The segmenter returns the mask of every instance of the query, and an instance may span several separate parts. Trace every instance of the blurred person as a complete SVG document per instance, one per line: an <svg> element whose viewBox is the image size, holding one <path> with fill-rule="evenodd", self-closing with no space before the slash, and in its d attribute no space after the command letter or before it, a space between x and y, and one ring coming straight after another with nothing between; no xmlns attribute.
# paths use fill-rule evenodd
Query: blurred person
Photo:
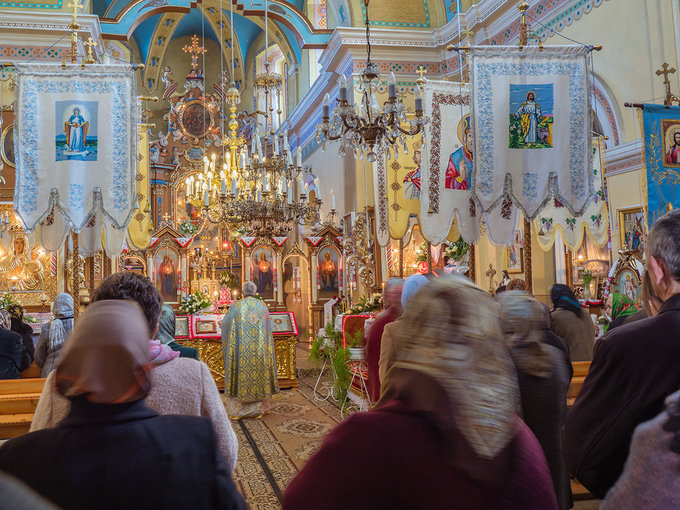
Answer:
<svg viewBox="0 0 680 510"><path fill-rule="evenodd" d="M368 377L368 387L369 397L371 402L377 402L380 396L379 362L382 338L385 326L395 321L402 313L401 300L401 296L404 283L402 279L392 278L385 285L383 303L383 311L377 315L370 328L366 337L366 357Z"/></svg>
<svg viewBox="0 0 680 510"><path fill-rule="evenodd" d="M265 412L264 401L279 391L278 384L275 351L271 321L267 306L264 302L254 297L258 290L254 282L248 281L243 284L242 290L243 298L231 304L222 324L222 343L225 371L224 387L227 398L227 408L230 418L237 419L262 416Z"/></svg>
<svg viewBox="0 0 680 510"><path fill-rule="evenodd" d="M645 317L644 311L641 317L639 314L640 311L633 301L626 295L618 293L612 293L606 298L604 312L610 321L609 325L605 327L605 333L610 330L625 323L633 322Z"/></svg>
<svg viewBox="0 0 680 510"><path fill-rule="evenodd" d="M30 361L21 337L18 333L10 330L11 325L10 316L7 310L0 310L0 379L19 379L21 371L25 370L30 365Z"/></svg>
<svg viewBox="0 0 680 510"><path fill-rule="evenodd" d="M11 304L6 308L10 315L11 319L11 330L20 334L27 352L30 358L30 362L33 362L35 355L35 347L33 341L33 328L23 320L25 312L21 306L17 304Z"/></svg>
<svg viewBox="0 0 680 510"><path fill-rule="evenodd" d="M59 358L62 347L73 327L74 304L73 297L67 293L60 293L56 297L51 306L52 320L48 323L43 325L35 349L35 362L41 369L41 377L45 378L54 369Z"/></svg>
<svg viewBox="0 0 680 510"><path fill-rule="evenodd" d="M372 410L351 415L331 431L315 454L288 486L283 499L283 510L309 509L323 510L388 508L392 510L445 508L527 510L555 510L557 506L549 470L539 443L517 414L519 394L513 365L503 341L498 306L488 294L463 277L445 275L428 283L409 301L394 337L398 360L386 375L380 401Z"/></svg>
<svg viewBox="0 0 680 510"><path fill-rule="evenodd" d="M173 508L235 509L246 508L230 477L228 469L218 451L215 433L208 419L188 416L160 416L144 403L152 385L147 322L138 304L127 301L106 300L92 303L78 321L54 372L54 385L59 394L71 401L69 414L58 427L29 433L6 442L0 449L0 468L23 481L40 494L59 506L70 509Z"/></svg>
<svg viewBox="0 0 680 510"><path fill-rule="evenodd" d="M527 286L525 281L520 279L513 279L506 285L505 290L508 291L514 290L519 291L526 291Z"/></svg>
<svg viewBox="0 0 680 510"><path fill-rule="evenodd" d="M523 420L539 441L548 462L559 509L566 510L572 506L572 501L569 474L563 461L561 432L567 412L566 401L571 378L568 367L572 368L568 356L552 344L562 341L546 325L543 305L527 293L519 291L506 291L498 298L501 308L501 322L507 346L517 371Z"/></svg>
<svg viewBox="0 0 680 510"><path fill-rule="evenodd" d="M218 390L206 364L189 358L179 358L177 353L156 341L151 341L159 327L159 318L163 302L160 293L153 283L146 277L132 272L120 272L106 277L95 291L92 301L125 300L133 301L140 305L147 321L144 330L152 357L150 377L153 385L146 399L146 405L161 415L176 414L209 418L216 432L218 447L229 469L236 469L238 442L229 420ZM46 381L31 424L31 431L56 427L69 412L70 402L56 391L54 386L55 378L51 373Z"/></svg>
<svg viewBox="0 0 680 510"><path fill-rule="evenodd" d="M385 326L381 339L378 374L379 376L379 383L382 385L387 372L396 361L396 351L394 347L394 337L401 324L401 320L399 319ZM400 299L402 312L403 313L409 300L416 295L421 288L429 282L428 278L423 275L415 274L405 278L403 285Z"/></svg>
<svg viewBox="0 0 680 510"><path fill-rule="evenodd" d="M198 360L198 350L194 348L180 345L175 340L176 321L174 309L169 304L163 304L159 324L159 329L154 338L159 340L161 344L166 345L174 351L179 353L179 356Z"/></svg>
<svg viewBox="0 0 680 510"><path fill-rule="evenodd" d="M680 326L680 210L673 210L657 220L649 234L647 242L647 269L654 292L663 302L658 315L614 329L600 339L591 366L580 391L567 417L563 434L565 461L572 474L596 497L603 498L621 474L628 454L634 430L640 423L650 420L662 411L665 397L680 388L680 344L677 337Z"/></svg>
<svg viewBox="0 0 680 510"><path fill-rule="evenodd" d="M657 315L663 303L658 297L653 289L648 271L643 272L641 297L644 311L647 317L651 317Z"/></svg>
<svg viewBox="0 0 680 510"><path fill-rule="evenodd" d="M567 343L572 361L588 361L592 360L596 329L588 313L578 302L571 288L564 284L554 284L551 289L551 299L553 303L553 309L551 313L551 318L553 331Z"/></svg>

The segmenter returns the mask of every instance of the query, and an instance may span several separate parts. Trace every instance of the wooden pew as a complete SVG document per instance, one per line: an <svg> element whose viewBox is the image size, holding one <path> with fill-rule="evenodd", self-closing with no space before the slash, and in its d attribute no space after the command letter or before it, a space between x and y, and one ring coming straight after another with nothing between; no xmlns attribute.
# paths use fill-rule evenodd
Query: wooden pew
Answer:
<svg viewBox="0 0 680 510"><path fill-rule="evenodd" d="M23 379L0 380L0 440L13 438L28 432L45 382L45 378L21 378Z"/></svg>
<svg viewBox="0 0 680 510"><path fill-rule="evenodd" d="M580 362L572 362L574 372L567 395L567 407L570 408L573 404L576 397L580 391L591 363L590 361L582 361Z"/></svg>

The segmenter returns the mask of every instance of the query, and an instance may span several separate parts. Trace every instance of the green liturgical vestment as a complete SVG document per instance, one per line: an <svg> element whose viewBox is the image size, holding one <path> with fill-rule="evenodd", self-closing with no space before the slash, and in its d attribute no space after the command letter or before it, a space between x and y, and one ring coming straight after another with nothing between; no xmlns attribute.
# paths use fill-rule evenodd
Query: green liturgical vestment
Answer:
<svg viewBox="0 0 680 510"><path fill-rule="evenodd" d="M246 297L232 304L223 321L222 328L222 344L225 367L225 394L242 402L260 402L269 398L278 391L275 350L269 313L265 303L253 297Z"/></svg>

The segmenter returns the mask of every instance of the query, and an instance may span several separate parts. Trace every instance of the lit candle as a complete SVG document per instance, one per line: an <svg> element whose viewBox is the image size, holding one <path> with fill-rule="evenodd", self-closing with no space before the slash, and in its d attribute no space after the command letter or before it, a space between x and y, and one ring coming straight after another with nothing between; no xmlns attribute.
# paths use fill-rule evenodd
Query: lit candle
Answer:
<svg viewBox="0 0 680 510"><path fill-rule="evenodd" d="M227 151L224 167L226 173L229 173L231 168L231 154L228 152Z"/></svg>
<svg viewBox="0 0 680 510"><path fill-rule="evenodd" d="M396 79L393 72L390 72L388 80L388 97L391 98L396 98L397 94L396 93Z"/></svg>
<svg viewBox="0 0 680 510"><path fill-rule="evenodd" d="M249 154L245 153L245 167L249 167L250 165L250 159Z"/></svg>
<svg viewBox="0 0 680 510"><path fill-rule="evenodd" d="M257 202L261 202L261 193L260 189L258 189L256 194L257 198Z"/></svg>
<svg viewBox="0 0 680 510"><path fill-rule="evenodd" d="M283 176L282 179L282 186L281 184L282 192L284 195L287 191L287 180L285 176Z"/></svg>
<svg viewBox="0 0 680 510"><path fill-rule="evenodd" d="M331 209L335 210L336 207L334 190L332 188L330 192L331 198Z"/></svg>
<svg viewBox="0 0 680 510"><path fill-rule="evenodd" d="M297 151L297 158L296 165L299 168L303 167L302 166L302 150L301 146L298 146Z"/></svg>
<svg viewBox="0 0 680 510"><path fill-rule="evenodd" d="M279 144L278 137L277 135L273 135L274 149L274 153L277 154L279 153Z"/></svg>
<svg viewBox="0 0 680 510"><path fill-rule="evenodd" d="M288 187L287 202L289 205L293 203L292 202L293 191L291 186L289 189Z"/></svg>
<svg viewBox="0 0 680 510"><path fill-rule="evenodd" d="M234 178L232 178L232 194L236 194L237 191L236 186L236 179Z"/></svg>
<svg viewBox="0 0 680 510"><path fill-rule="evenodd" d="M209 205L209 191L206 190L204 193L204 203L206 207Z"/></svg>
<svg viewBox="0 0 680 510"><path fill-rule="evenodd" d="M226 194L226 181L227 180L223 179L221 181L221 193L222 195ZM232 194L233 192L233 187L232 189Z"/></svg>
<svg viewBox="0 0 680 510"><path fill-rule="evenodd" d="M267 185L268 181L267 180L267 174L265 173L263 177L263 191L267 191Z"/></svg>
<svg viewBox="0 0 680 510"><path fill-rule="evenodd" d="M285 151L290 152L290 149L288 137L288 131L286 130L284 134L284 149Z"/></svg>
<svg viewBox="0 0 680 510"><path fill-rule="evenodd" d="M347 81L344 75L342 75L340 79L339 86L340 88L339 93L339 97L340 101L347 101Z"/></svg>

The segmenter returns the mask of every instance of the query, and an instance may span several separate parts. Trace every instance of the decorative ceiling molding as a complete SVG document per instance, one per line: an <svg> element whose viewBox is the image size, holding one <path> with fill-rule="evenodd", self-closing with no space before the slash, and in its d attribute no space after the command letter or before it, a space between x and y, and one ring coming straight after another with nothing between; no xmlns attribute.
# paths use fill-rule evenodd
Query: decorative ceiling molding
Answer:
<svg viewBox="0 0 680 510"><path fill-rule="evenodd" d="M164 59L165 53L172 39L172 35L183 17L185 13L170 13L162 15L155 27L154 32L149 43L149 50L146 57L143 83L148 91L152 92L157 88L160 83L159 76L161 75L163 67L162 63ZM140 52L143 50L139 48Z"/></svg>
<svg viewBox="0 0 680 510"><path fill-rule="evenodd" d="M606 150L604 154L605 164L604 176L608 177L637 170L642 167L642 159L641 155L642 147L642 143L640 139L616 146Z"/></svg>

